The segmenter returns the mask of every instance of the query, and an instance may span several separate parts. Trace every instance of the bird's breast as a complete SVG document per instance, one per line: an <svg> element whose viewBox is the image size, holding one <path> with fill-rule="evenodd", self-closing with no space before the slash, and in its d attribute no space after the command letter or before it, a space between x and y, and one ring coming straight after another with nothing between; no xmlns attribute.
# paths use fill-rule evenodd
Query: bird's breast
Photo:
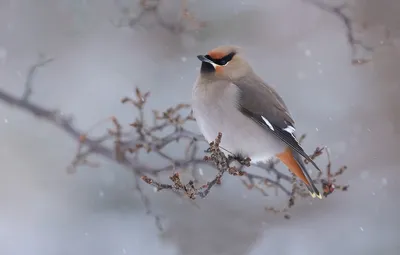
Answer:
<svg viewBox="0 0 400 255"><path fill-rule="evenodd" d="M280 141L250 119L241 113L238 109L238 102L239 90L234 84L208 84L206 88L199 86L193 87L192 102L193 112L200 130L208 142L214 141L218 134L218 132L222 132L222 138L221 147L232 153L239 153L245 156L251 157L253 161L263 161L272 157L279 152L283 151L284 147Z"/></svg>

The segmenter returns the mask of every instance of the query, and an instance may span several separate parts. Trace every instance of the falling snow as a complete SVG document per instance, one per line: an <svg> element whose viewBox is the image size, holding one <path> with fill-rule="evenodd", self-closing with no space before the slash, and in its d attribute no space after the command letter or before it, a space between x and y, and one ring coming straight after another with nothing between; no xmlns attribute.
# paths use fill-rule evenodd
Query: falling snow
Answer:
<svg viewBox="0 0 400 255"><path fill-rule="evenodd" d="M0 46L0 62L3 64L6 62L8 53L7 52L7 51L4 47Z"/></svg>
<svg viewBox="0 0 400 255"><path fill-rule="evenodd" d="M300 80L302 80L306 78L306 74L304 72L298 71L297 74L297 78Z"/></svg>
<svg viewBox="0 0 400 255"><path fill-rule="evenodd" d="M10 93L22 90L31 60L35 60L36 48L60 55L59 61L40 70L33 88L38 100L33 101L72 113L77 120L74 124L79 129L111 114L117 114L123 123L131 123L134 114L126 105L122 111L114 107L121 96L128 96L133 82L153 93L147 110L161 109L179 102L190 102L190 85L201 68L195 56L234 37L248 54L249 62L256 64L262 78L280 83L278 91L289 97L288 106L301 107L293 113L300 123L308 123L311 133L305 144L309 149L316 145L331 145L333 170L344 164L349 164L349 173L341 177L339 181L355 185L346 193L337 192L323 201L311 200L309 205L304 198L305 210L312 210L315 230L325 233L323 237L305 238L297 234L305 225L301 215L302 207L293 208L293 219L288 222L263 211L263 207L275 198L272 191L269 200L249 198L259 191L243 191L243 198L235 199L231 192L242 192L228 174L222 188L216 188L208 199L196 201L201 209L196 209L188 200L151 192L152 187L143 185L152 207L175 223L166 231L161 243L159 233L153 223L153 215L145 215L138 196L129 195L134 182L131 175L102 163L101 170L115 172L115 184L102 191L104 183L97 170L84 169L74 176L66 176L62 170L75 152L76 141L60 133L50 139L41 139L53 127L40 120L28 118L15 131L19 110L13 107L0 106L3 117L3 147L12 152L3 157L9 171L4 171L1 186L5 197L2 206L8 205L5 217L0 217L1 230L14 239L5 248L13 251L14 255L34 254L49 255L72 251L75 255L92 254L217 254L265 254L266 249L271 254L339 254L347 251L360 254L382 247L388 250L396 245L396 204L398 164L386 161L385 151L397 151L398 137L391 126L396 124L396 112L387 112L397 106L393 97L379 98L390 93L389 86L397 81L383 55L390 55L391 47L386 48L374 65L355 68L351 67L350 45L346 44L345 26L335 16L297 1L218 1L218 9L208 12L209 5L198 5L190 11L201 21L208 21L206 29L198 32L192 41L190 33L169 35L167 30L149 25L144 33L129 34L136 28L117 29L111 26L96 26L98 22L114 15L116 8L109 8L112 1L60 0L60 4L41 6L42 0L32 0L28 8L19 2L10 0L10 12L0 12L3 23L0 34L5 36L0 43L0 85ZM65 23L62 19L81 13L87 15L86 21L97 29L74 36L75 22ZM254 29L228 29L222 34L217 34L227 23L248 27L274 25L266 34ZM181 67L171 75L152 75L163 61ZM330 245L342 232L357 233L356 241L349 239L340 242L340 247ZM151 59L157 54L161 58L159 62L148 61L137 73L132 73L132 63L139 64L141 59ZM356 146L349 145L353 125L362 125ZM70 12L68 3L80 4L87 4L88 11ZM370 118L361 107L350 107L353 100L355 106L373 107L374 118ZM165 97L158 89L161 84L166 84L173 97ZM113 31L117 34L110 43L97 41ZM215 173L198 167L198 179ZM45 203L38 206L36 199L25 199L23 203L17 202L24 193ZM57 185L37 185L48 179L58 179ZM30 222L42 224L23 224L22 212L29 215ZM320 29L309 31L309 23L316 20ZM376 222L375 207L386 215ZM259 227L267 222L270 226L264 234ZM32 133L32 126L37 123L40 130ZM155 22L153 14L147 16L149 23ZM377 39L375 44L389 44L382 39ZM294 87L302 96L291 95ZM322 78L328 92L321 90ZM313 93L312 100L307 100L306 93ZM48 151L54 144L58 145L57 150ZM143 31L147 21L137 27ZM324 166L326 157L316 164ZM120 80L128 82L126 87L120 85ZM381 127L386 132L379 132L374 126ZM25 160L17 160L22 156L15 152L22 152ZM18 245L28 238L28 245ZM54 28L45 24L60 24ZM289 239L292 245L282 245ZM189 1L189 10L195 1ZM237 20L231 14L238 12ZM100 101L99 107L91 107ZM64 14L59 16L61 6ZM307 167L316 175L315 169Z"/></svg>
<svg viewBox="0 0 400 255"><path fill-rule="evenodd" d="M365 171L364 170L361 174L361 179L367 179L369 176L369 172Z"/></svg>
<svg viewBox="0 0 400 255"><path fill-rule="evenodd" d="M19 78L23 78L23 76L22 71L18 70L17 72L16 70L16 74Z"/></svg>

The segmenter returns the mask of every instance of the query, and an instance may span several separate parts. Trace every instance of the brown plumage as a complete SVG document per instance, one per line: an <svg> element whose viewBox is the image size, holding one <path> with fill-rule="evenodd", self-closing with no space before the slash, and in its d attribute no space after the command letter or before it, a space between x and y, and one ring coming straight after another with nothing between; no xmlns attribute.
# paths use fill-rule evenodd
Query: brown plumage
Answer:
<svg viewBox="0 0 400 255"><path fill-rule="evenodd" d="M319 170L318 166L313 162L300 146L295 136L294 121L283 100L275 90L266 83L254 72L249 63L245 60L239 47L226 45L218 47L210 51L205 56L199 55L198 57L202 62L200 73L193 89L193 111L200 129L206 139L210 142L215 138L218 132L222 132L223 136L221 146L231 153L250 157L253 162L262 162L274 157L278 158L299 178L304 182L313 197L322 197L313 183L305 167L302 157L307 159Z"/></svg>

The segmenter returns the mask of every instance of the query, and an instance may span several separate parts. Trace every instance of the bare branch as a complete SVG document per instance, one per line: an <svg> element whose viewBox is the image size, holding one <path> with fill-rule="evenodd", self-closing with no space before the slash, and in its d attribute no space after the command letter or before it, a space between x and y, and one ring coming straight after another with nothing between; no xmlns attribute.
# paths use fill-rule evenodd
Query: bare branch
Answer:
<svg viewBox="0 0 400 255"><path fill-rule="evenodd" d="M235 167L231 167L230 163L236 159L232 157L226 157L224 153L220 149L220 143L222 138L222 134L220 132L218 136L210 145L210 156L205 156L203 160L213 162L216 167L218 171L217 175L210 181L206 184L198 188L194 187L194 181L189 181L186 185L182 184L181 180L178 173L173 174L170 178L174 185L162 184L146 176L142 176L142 179L147 183L156 187L158 191L165 189L170 189L178 192L181 191L187 196L191 199L195 199L198 196L204 198L208 195L212 187L221 181L221 179L225 172L227 172L232 175L236 175L243 176L244 172L240 170ZM245 159L238 162L244 166L250 166L250 159Z"/></svg>
<svg viewBox="0 0 400 255"><path fill-rule="evenodd" d="M25 83L25 87L21 100L26 101L28 100L32 93L32 81L33 83L34 76L37 72L38 69L53 61L53 59L51 58L45 58L45 56L41 54L39 56L39 62L29 68L27 76Z"/></svg>
<svg viewBox="0 0 400 255"><path fill-rule="evenodd" d="M309 194L303 184L290 174L278 169L279 161L273 160L266 164L252 164L250 159L232 155L226 155L219 146L223 134L219 133L214 142L210 143L205 157L200 155L200 143L205 143L204 137L185 128L186 123L195 120L188 104L179 104L164 111L153 111L153 121L149 124L144 116L145 107L150 95L149 91L144 93L136 88L134 98L123 98L121 102L128 105L137 112L137 117L132 123L125 127L113 116L101 121L85 132L78 129L70 118L56 110L52 110L16 97L0 89L0 100L5 104L33 115L53 125L63 131L77 142L77 150L67 172L74 173L79 166L97 167L99 165L92 162L90 157L96 155L115 162L132 172L135 179L135 188L143 203L147 213L154 215L157 226L162 229L161 216L152 213L150 200L145 194L141 185L145 183L152 185L158 190L171 190L176 195L189 197L191 201L198 197L203 198L207 197L215 185L221 185L224 174L240 177L246 189L256 189L265 195L269 195L268 190L281 191L288 196L288 207L281 210L266 208L271 211L286 211L295 204L295 199L308 197ZM322 186L326 197L336 189L346 191L348 186L336 185L336 177L344 173L346 166L342 167L336 172L332 174L330 157L327 148L317 148L310 156L313 160L326 152L328 157L326 176L320 173L313 182ZM189 170L193 172L203 165L216 169L216 174L211 180L203 184L195 176L185 184L178 173ZM155 166L150 162L143 162L139 156L150 153L167 162L164 166ZM113 126L104 134L97 137L92 137L90 131L99 124L105 122ZM166 152L168 145L182 142L182 158L173 157ZM164 173L170 174L171 184L164 184L156 179ZM264 170L262 174L256 174L244 170L245 166L249 171L251 166ZM33 74L26 79L32 85ZM105 144L110 141L114 142L112 146ZM298 141L304 141L305 134ZM240 166L234 166L237 162ZM288 213L284 217L289 218ZM139 179L145 181L140 183Z"/></svg>
<svg viewBox="0 0 400 255"><path fill-rule="evenodd" d="M174 33L183 33L188 32L199 29L205 26L205 23L197 20L193 14L189 11L188 6L187 0L181 0L180 8L179 21L175 24L170 24L163 20L159 13L161 4L163 0L140 0L139 5L140 10L135 16L131 15L131 12L128 7L124 7L122 11L125 16L129 16L126 18L128 19L127 24L122 24L121 20L119 23L112 22L117 27L122 27L126 26L133 27L140 23L145 15L154 15L156 18L159 25L168 30ZM192 28L187 28L190 23Z"/></svg>
<svg viewBox="0 0 400 255"><path fill-rule="evenodd" d="M357 39L355 34L354 23L351 18L350 15L346 14L346 10L350 10L350 6L346 3L335 6L325 3L321 0L303 0L309 3L324 11L329 13L335 16L342 22L345 27L346 31L346 35L347 41L351 48L352 55L352 59L351 63L354 65L362 65L367 63L372 60L362 57L358 57L359 53L358 52L358 48L368 52L372 53L376 48L368 45L361 40ZM388 30L385 35L386 39L391 36Z"/></svg>

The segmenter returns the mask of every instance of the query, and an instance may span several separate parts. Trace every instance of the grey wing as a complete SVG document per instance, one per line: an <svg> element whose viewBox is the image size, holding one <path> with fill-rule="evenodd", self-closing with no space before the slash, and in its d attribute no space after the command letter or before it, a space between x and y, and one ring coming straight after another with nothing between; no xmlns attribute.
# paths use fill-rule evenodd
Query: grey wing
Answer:
<svg viewBox="0 0 400 255"><path fill-rule="evenodd" d="M249 82L247 81L234 82L239 89L239 95L238 106L240 111L259 125L263 127L266 131L271 133L288 145L292 149L312 163L317 170L321 171L315 163L307 154L300 145L295 135L295 131L294 122L284 102L274 89L270 87L261 81L255 84L253 80L249 87L249 83L245 84L242 82Z"/></svg>

